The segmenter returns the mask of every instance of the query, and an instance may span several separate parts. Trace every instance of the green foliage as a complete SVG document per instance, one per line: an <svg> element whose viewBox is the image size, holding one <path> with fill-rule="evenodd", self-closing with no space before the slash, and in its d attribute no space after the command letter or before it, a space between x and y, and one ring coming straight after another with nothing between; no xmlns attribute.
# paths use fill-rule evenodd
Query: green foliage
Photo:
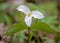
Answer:
<svg viewBox="0 0 60 43"><path fill-rule="evenodd" d="M23 31L19 31L21 32L17 32L15 35L14 33L13 40L12 39L13 43L16 43L17 41L21 42L25 41L23 40L28 38L25 36ZM19 39L19 40L18 41L18 39Z"/></svg>
<svg viewBox="0 0 60 43"><path fill-rule="evenodd" d="M6 15L2 12L0 12L0 22L3 22L4 20L4 15Z"/></svg>
<svg viewBox="0 0 60 43"><path fill-rule="evenodd" d="M47 37L43 37L43 38L45 41L43 42L47 43L51 43L49 39Z"/></svg>
<svg viewBox="0 0 60 43"><path fill-rule="evenodd" d="M37 5L30 3L27 5L30 7L31 11L34 10L38 10L42 12L43 12L43 14L51 15L55 15L57 11L56 8L56 2L50 2L52 3L48 2L50 3L40 3L40 5Z"/></svg>
<svg viewBox="0 0 60 43"><path fill-rule="evenodd" d="M40 3L40 5L38 5L38 7L40 10L41 11L46 13L44 14L51 15L55 15L57 11L56 8L56 2L51 2L47 3Z"/></svg>
<svg viewBox="0 0 60 43"><path fill-rule="evenodd" d="M37 29L41 31L50 33L54 33L53 27L44 22L40 22L38 23L39 22L35 23L30 27L33 29Z"/></svg>
<svg viewBox="0 0 60 43"><path fill-rule="evenodd" d="M31 26L31 29L37 29L41 31L50 33L54 33L54 31L52 27L51 27L47 24L43 22L39 22L41 23L36 23ZM18 23L16 24L15 24L11 26L10 27L6 33L6 35L12 35L16 33L17 32L21 31L28 28L27 27L25 24L26 23Z"/></svg>
<svg viewBox="0 0 60 43"><path fill-rule="evenodd" d="M3 3L1 4L0 5L0 11L5 10L8 6L8 4L7 3Z"/></svg>
<svg viewBox="0 0 60 43"><path fill-rule="evenodd" d="M60 39L60 35L59 32L57 36L55 36L55 43L59 43Z"/></svg>
<svg viewBox="0 0 60 43"><path fill-rule="evenodd" d="M7 24L7 25L11 25L12 23L12 22L11 18L6 15L5 14L4 19Z"/></svg>
<svg viewBox="0 0 60 43"><path fill-rule="evenodd" d="M7 36L15 34L17 32L21 31L28 28L27 27L25 24L26 23L18 23L16 24L12 24L14 25L10 26L6 33L5 33Z"/></svg>
<svg viewBox="0 0 60 43"><path fill-rule="evenodd" d="M28 5L31 11L35 10L39 10L39 9L35 4L29 3Z"/></svg>
<svg viewBox="0 0 60 43"><path fill-rule="evenodd" d="M56 25L58 26L54 26L55 30L60 33L60 24Z"/></svg>

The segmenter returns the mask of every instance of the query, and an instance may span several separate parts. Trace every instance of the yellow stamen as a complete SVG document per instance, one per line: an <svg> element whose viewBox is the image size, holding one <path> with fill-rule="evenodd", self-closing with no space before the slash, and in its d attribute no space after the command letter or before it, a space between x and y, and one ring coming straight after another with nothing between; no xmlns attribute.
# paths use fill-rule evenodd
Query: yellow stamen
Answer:
<svg viewBox="0 0 60 43"><path fill-rule="evenodd" d="M29 18L31 14L29 12L28 16Z"/></svg>

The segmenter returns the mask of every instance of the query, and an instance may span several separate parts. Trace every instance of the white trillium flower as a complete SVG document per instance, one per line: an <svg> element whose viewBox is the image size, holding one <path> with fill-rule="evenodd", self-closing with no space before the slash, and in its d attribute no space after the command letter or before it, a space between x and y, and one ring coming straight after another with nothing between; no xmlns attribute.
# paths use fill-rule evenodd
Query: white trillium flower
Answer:
<svg viewBox="0 0 60 43"><path fill-rule="evenodd" d="M44 15L40 12L36 10L35 10L31 12L29 8L28 7L24 5L20 5L17 9L19 11L23 12L26 16L25 17L25 21L26 25L30 27L32 23L32 17L39 19L45 18L44 17Z"/></svg>

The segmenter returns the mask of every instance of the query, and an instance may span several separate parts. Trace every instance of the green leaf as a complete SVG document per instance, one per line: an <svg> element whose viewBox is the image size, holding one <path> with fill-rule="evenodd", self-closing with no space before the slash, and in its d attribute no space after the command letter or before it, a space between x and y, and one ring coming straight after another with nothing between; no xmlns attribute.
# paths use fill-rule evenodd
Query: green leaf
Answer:
<svg viewBox="0 0 60 43"><path fill-rule="evenodd" d="M21 31L28 28L27 27L24 23L18 23L16 24L15 24L9 27L10 28L6 31L5 35L7 36L15 34L17 32Z"/></svg>
<svg viewBox="0 0 60 43"><path fill-rule="evenodd" d="M0 5L0 11L3 10L5 10L8 6L8 4L6 3L4 3Z"/></svg>
<svg viewBox="0 0 60 43"><path fill-rule="evenodd" d="M56 26L54 26L55 30L58 32L60 32L60 25Z"/></svg>
<svg viewBox="0 0 60 43"><path fill-rule="evenodd" d="M10 19L6 14L4 18L4 19L7 24L9 25L13 24L12 23L11 17Z"/></svg>
<svg viewBox="0 0 60 43"><path fill-rule="evenodd" d="M24 31L21 31L15 34L17 35L20 42L23 42L25 38L27 41L27 38L24 33Z"/></svg>
<svg viewBox="0 0 60 43"><path fill-rule="evenodd" d="M50 33L54 33L54 32L53 28L46 23L44 22L37 23L39 22L35 23L31 26L31 28L40 30L41 31Z"/></svg>
<svg viewBox="0 0 60 43"><path fill-rule="evenodd" d="M14 35L12 41L12 43L16 43L17 37L18 36Z"/></svg>
<svg viewBox="0 0 60 43"><path fill-rule="evenodd" d="M44 9L38 8L40 7L32 3L29 3L28 5L31 11L37 10L43 13L44 15L45 13L46 12L42 10Z"/></svg>
<svg viewBox="0 0 60 43"><path fill-rule="evenodd" d="M0 22L4 22L4 14L5 16L4 12L0 12Z"/></svg>
<svg viewBox="0 0 60 43"><path fill-rule="evenodd" d="M47 43L51 43L49 39L47 37L43 37L43 38L45 41L43 42Z"/></svg>
<svg viewBox="0 0 60 43"><path fill-rule="evenodd" d="M31 11L34 10L39 10L37 6L32 3L29 3L28 6L29 6Z"/></svg>

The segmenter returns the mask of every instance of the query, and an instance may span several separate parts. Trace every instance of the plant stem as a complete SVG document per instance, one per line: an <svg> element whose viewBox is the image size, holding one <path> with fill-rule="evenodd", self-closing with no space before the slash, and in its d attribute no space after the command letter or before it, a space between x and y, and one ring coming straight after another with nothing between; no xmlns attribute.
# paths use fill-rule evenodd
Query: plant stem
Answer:
<svg viewBox="0 0 60 43"><path fill-rule="evenodd" d="M28 43L30 43L30 27L28 27Z"/></svg>

